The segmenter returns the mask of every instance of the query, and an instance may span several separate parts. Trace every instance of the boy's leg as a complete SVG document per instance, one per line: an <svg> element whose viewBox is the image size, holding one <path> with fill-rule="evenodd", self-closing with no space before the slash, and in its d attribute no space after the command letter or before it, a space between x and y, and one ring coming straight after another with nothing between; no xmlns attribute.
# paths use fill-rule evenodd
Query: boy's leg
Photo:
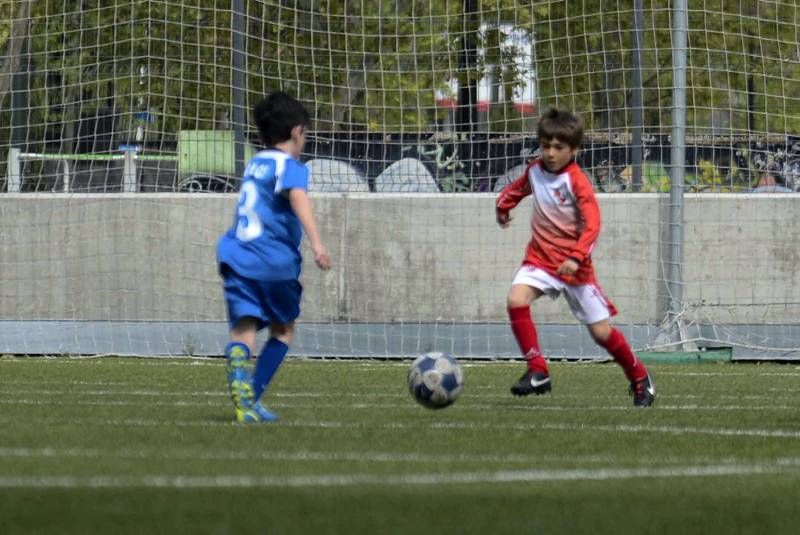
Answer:
<svg viewBox="0 0 800 535"><path fill-rule="evenodd" d="M532 317L530 306L510 308L508 311L510 319L511 328L524 359L526 360L528 370L537 373L545 375L549 374L547 363L541 353L538 341L538 335Z"/></svg>
<svg viewBox="0 0 800 535"><path fill-rule="evenodd" d="M597 284L587 284L579 286L568 286L564 291L566 299L574 316L581 322L585 324L594 341L606 350L621 367L629 381L639 380L646 376L647 372L642 362L636 358L623 334L612 326L609 319L617 313L616 307L605 295Z"/></svg>
<svg viewBox="0 0 800 535"><path fill-rule="evenodd" d="M607 321L587 325L593 338L600 346L604 347L613 358L622 368L630 383L630 391L633 397L634 406L645 407L652 405L655 399L655 387L642 361L635 356L622 332L615 328Z"/></svg>
<svg viewBox="0 0 800 535"><path fill-rule="evenodd" d="M226 304L230 329L230 341L225 350L227 361L226 369L228 389L235 406L237 420L252 403L252 380L247 364L255 345L257 330L266 325L266 319L259 301L259 283L240 276L227 266L223 265L220 269L223 282L223 292Z"/></svg>
<svg viewBox="0 0 800 535"><path fill-rule="evenodd" d="M647 376L647 371L643 363L634 354L622 332L612 326L608 320L605 320L592 324L586 326L595 342L606 350L623 370L629 381L632 382L640 380Z"/></svg>
<svg viewBox="0 0 800 535"><path fill-rule="evenodd" d="M271 337L264 346L257 360L253 377L253 395L255 401L259 401L264 392L287 354L289 345L291 342L294 328L293 323L285 324L271 323L270 330Z"/></svg>
<svg viewBox="0 0 800 535"><path fill-rule="evenodd" d="M605 295L597 284L587 284L580 286L573 286L565 289L565 296L572 311L576 318L586 325L594 341L606 350L623 370L631 385L631 390L634 396L634 406L649 406L654 402L655 390L644 365L634 354L623 334L611 325L609 318L617 313L615 306Z"/></svg>
<svg viewBox="0 0 800 535"><path fill-rule="evenodd" d="M532 319L530 304L543 293L536 288L525 285L512 285L509 292L507 304L511 327L527 365L527 371L511 388L511 392L515 395L542 394L550 391L551 387L547 363L540 351L536 329Z"/></svg>
<svg viewBox="0 0 800 535"><path fill-rule="evenodd" d="M252 404L239 420L245 422L269 422L277 420L278 416L267 409L261 402L261 398L288 351L288 344L274 336L275 330L274 324L271 330L272 336L263 347L256 362L252 380Z"/></svg>
<svg viewBox="0 0 800 535"><path fill-rule="evenodd" d="M226 346L225 353L227 361L226 367L228 388L237 414L237 419L249 408L253 401L253 394L250 374L246 366L251 354L250 348L254 345L257 327L257 319L249 317L244 317L235 325L230 334L231 342Z"/></svg>
<svg viewBox="0 0 800 535"><path fill-rule="evenodd" d="M246 422L271 422L279 418L263 406L261 402L261 397L280 366L286 355L294 334L294 321L299 315L300 311L299 306L302 293L302 287L298 281L294 280L263 283L262 289L262 301L265 310L270 318L270 338L264 346L256 362L252 383L253 387L253 403L251 409L246 412L240 420Z"/></svg>

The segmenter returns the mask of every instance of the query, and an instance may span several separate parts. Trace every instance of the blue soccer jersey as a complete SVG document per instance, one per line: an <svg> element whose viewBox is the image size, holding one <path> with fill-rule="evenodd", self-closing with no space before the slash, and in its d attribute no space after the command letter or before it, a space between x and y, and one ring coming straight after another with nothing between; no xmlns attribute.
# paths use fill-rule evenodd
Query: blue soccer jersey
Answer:
<svg viewBox="0 0 800 535"><path fill-rule="evenodd" d="M298 279L301 268L300 244L302 239L302 227L290 204L288 193L293 188L308 189L308 170L303 164L282 151L272 149L258 152L247 165L241 185L233 226L220 238L217 248L218 263L228 266L239 275L253 280L276 281Z"/></svg>

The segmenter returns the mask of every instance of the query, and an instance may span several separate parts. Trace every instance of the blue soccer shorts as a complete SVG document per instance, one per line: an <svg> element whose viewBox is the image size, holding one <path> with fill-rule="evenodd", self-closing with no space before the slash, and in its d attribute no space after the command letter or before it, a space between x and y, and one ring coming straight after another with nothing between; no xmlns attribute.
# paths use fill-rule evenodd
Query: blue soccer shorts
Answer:
<svg viewBox="0 0 800 535"><path fill-rule="evenodd" d="M259 330L266 327L272 322L282 324L292 323L300 314L300 303L302 292L302 287L298 280L262 281L250 279L240 276L227 266L222 266L221 275L223 279L223 290L228 312L229 326L233 329L243 317L254 317L257 321Z"/></svg>

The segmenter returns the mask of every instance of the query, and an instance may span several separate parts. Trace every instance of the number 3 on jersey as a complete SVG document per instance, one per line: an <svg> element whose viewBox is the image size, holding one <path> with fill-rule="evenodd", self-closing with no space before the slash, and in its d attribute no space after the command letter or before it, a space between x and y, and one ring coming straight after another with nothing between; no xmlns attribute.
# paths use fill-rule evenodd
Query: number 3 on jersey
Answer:
<svg viewBox="0 0 800 535"><path fill-rule="evenodd" d="M238 202L238 224L236 230L236 238L242 241L250 241L259 237L263 232L263 225L255 209L259 198L258 190L254 181L247 181L242 184Z"/></svg>

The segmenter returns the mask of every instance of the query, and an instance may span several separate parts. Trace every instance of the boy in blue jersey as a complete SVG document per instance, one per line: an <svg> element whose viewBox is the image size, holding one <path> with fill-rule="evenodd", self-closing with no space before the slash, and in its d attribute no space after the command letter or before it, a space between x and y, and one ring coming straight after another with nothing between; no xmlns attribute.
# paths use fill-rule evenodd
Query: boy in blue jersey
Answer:
<svg viewBox="0 0 800 535"><path fill-rule="evenodd" d="M277 417L260 403L264 391L286 355L293 336L295 319L299 316L302 289L299 279L301 264L300 244L305 230L317 266L324 270L330 269L331 261L321 239L308 195L308 169L298 160L305 141L305 130L309 122L309 114L299 101L284 92L274 92L254 107L254 118L263 142L268 148L256 154L248 163L242 181L233 225L218 241L217 254L230 326L230 341L225 350L227 360L228 388L234 402L237 422L273 422ZM254 352L257 331L269 326L270 337L259 354L251 378L245 363Z"/></svg>

